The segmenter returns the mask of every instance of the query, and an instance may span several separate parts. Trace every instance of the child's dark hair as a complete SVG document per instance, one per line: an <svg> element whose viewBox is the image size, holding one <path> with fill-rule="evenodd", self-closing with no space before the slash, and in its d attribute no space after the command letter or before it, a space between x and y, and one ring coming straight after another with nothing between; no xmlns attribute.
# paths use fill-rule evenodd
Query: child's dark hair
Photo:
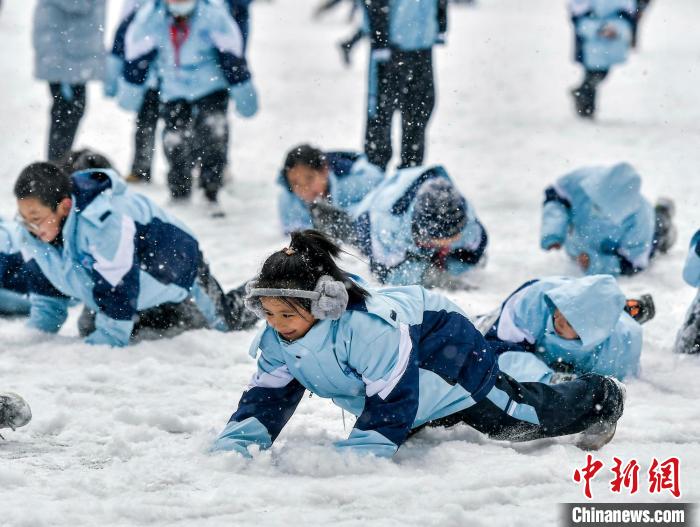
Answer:
<svg viewBox="0 0 700 527"><path fill-rule="evenodd" d="M276 252L269 256L263 265L256 282L256 288L284 288L314 291L320 277L326 275L345 284L347 289L350 304L361 301L370 296L369 292L360 286L351 278L347 272L338 267L335 260L341 252L341 248L320 231L310 229L291 233L291 241L289 247ZM307 310L311 311L311 301L307 299L293 298L279 298L294 308L294 302Z"/></svg>
<svg viewBox="0 0 700 527"><path fill-rule="evenodd" d="M72 182L69 176L58 166L49 162L37 162L29 165L22 170L14 186L14 194L17 199L33 198L38 200L41 204L50 208L55 211L63 199L70 197L72 189Z"/></svg>
<svg viewBox="0 0 700 527"><path fill-rule="evenodd" d="M327 164L326 155L319 149L307 144L302 144L291 149L288 153L285 160L283 168L284 177L286 178L289 170L299 165L307 166L315 170L322 170Z"/></svg>
<svg viewBox="0 0 700 527"><path fill-rule="evenodd" d="M100 153L88 148L80 150L71 151L66 158L63 168L68 174L71 174L78 171L90 169L112 169L113 165L107 157Z"/></svg>

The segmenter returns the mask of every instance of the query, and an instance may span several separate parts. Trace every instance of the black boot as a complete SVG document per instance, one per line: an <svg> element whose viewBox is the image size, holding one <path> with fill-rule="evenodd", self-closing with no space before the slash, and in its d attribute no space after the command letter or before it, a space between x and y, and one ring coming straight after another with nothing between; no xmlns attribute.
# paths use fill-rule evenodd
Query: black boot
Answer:
<svg viewBox="0 0 700 527"><path fill-rule="evenodd" d="M658 251L662 253L667 253L677 240L677 230L673 222L673 218L675 214L675 205L672 199L668 198L659 198L655 206L655 218L656 222L655 233L655 240Z"/></svg>
<svg viewBox="0 0 700 527"><path fill-rule="evenodd" d="M624 309L627 313L640 324L643 324L654 318L655 314L655 307L652 296L648 294L644 294L638 299L627 299Z"/></svg>

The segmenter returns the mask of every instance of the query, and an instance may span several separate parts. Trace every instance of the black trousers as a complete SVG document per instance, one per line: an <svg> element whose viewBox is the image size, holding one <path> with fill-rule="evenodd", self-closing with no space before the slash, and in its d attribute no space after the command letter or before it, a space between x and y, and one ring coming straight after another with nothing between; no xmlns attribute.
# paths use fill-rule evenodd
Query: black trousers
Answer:
<svg viewBox="0 0 700 527"><path fill-rule="evenodd" d="M163 136L164 151L169 163L168 184L173 197L180 198L190 196L192 185L192 171L196 166L200 167L200 185L209 199L215 199L222 184L223 171L227 163L227 151L229 131L227 116L229 95L227 90L220 90L192 102L182 99L163 104L162 114L165 124Z"/></svg>
<svg viewBox="0 0 700 527"><path fill-rule="evenodd" d="M190 296L181 302L168 302L138 312L131 336L132 340L149 339L155 339L174 336L189 330L200 329L208 327L207 321L195 302ZM258 320L255 314L245 308L244 302L245 294L245 284L226 293L222 289L219 283L211 273L208 265L202 258L200 262L196 279L198 285L211 300L220 316L225 320L229 331L243 330L252 327ZM84 337L95 331L95 312L85 308L78 321L79 334Z"/></svg>
<svg viewBox="0 0 700 527"><path fill-rule="evenodd" d="M576 107L577 111L581 116L590 117L594 115L596 108L596 98L598 85L608 76L608 71L594 71L586 70L582 84L577 88L573 92L576 102Z"/></svg>
<svg viewBox="0 0 700 527"><path fill-rule="evenodd" d="M370 93L365 139L365 152L370 162L385 169L392 156L391 131L393 114L398 110L401 115L401 155L400 168L422 165L424 156L426 129L435 104L435 91L432 58L432 49L413 51L392 51L391 60L382 63L370 64L370 86L376 87L375 96Z"/></svg>
<svg viewBox="0 0 700 527"><path fill-rule="evenodd" d="M605 377L595 374L586 374L572 381L551 385L534 382L518 382L501 371L495 387L504 393L505 408L499 407L493 400L486 398L466 409L428 423L423 426L450 426L460 423L465 423L494 439L517 441L524 441L580 433L599 421L616 421L622 414L624 402L617 385ZM527 406L532 407L540 423L536 424L522 419L522 409ZM412 433L419 431L415 428Z"/></svg>
<svg viewBox="0 0 700 527"><path fill-rule="evenodd" d="M674 351L678 353L693 354L700 354L700 294L694 300L689 309L685 319L676 339L674 347Z"/></svg>
<svg viewBox="0 0 700 527"><path fill-rule="evenodd" d="M50 112L50 120L48 150L48 160L53 161L58 161L66 158L72 148L79 124L84 114L86 103L86 84L74 84L69 86L70 97L64 93L60 83L50 83L49 87L52 98L52 106Z"/></svg>
<svg viewBox="0 0 700 527"><path fill-rule="evenodd" d="M132 166L132 174L147 181L151 179L151 169L153 156L155 145L155 135L158 121L160 114L160 103L157 89L150 89L146 91L142 105L136 117L136 126L134 138L134 158Z"/></svg>

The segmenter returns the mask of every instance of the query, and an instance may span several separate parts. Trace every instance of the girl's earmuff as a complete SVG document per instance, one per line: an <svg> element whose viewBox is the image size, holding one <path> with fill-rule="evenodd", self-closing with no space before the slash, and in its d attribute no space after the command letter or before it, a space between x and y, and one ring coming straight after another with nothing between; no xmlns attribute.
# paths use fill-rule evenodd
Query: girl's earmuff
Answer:
<svg viewBox="0 0 700 527"><path fill-rule="evenodd" d="M325 274L317 281L314 291L278 288L257 288L255 279L246 284L246 296L244 301L246 308L253 312L260 318L266 318L261 302L261 297L280 297L303 298L311 300L311 313L316 319L325 320L323 319L335 320L339 319L345 311L349 300L349 296L345 284Z"/></svg>

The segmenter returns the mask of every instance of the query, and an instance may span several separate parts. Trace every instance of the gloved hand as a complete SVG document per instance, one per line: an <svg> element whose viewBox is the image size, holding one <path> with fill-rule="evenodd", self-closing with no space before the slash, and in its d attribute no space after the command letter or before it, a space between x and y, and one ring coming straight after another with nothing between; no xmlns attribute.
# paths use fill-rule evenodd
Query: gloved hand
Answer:
<svg viewBox="0 0 700 527"><path fill-rule="evenodd" d="M230 87L230 97L234 100L236 112L242 117L249 118L256 114L258 110L258 102L257 93L251 80L248 80L240 84Z"/></svg>

